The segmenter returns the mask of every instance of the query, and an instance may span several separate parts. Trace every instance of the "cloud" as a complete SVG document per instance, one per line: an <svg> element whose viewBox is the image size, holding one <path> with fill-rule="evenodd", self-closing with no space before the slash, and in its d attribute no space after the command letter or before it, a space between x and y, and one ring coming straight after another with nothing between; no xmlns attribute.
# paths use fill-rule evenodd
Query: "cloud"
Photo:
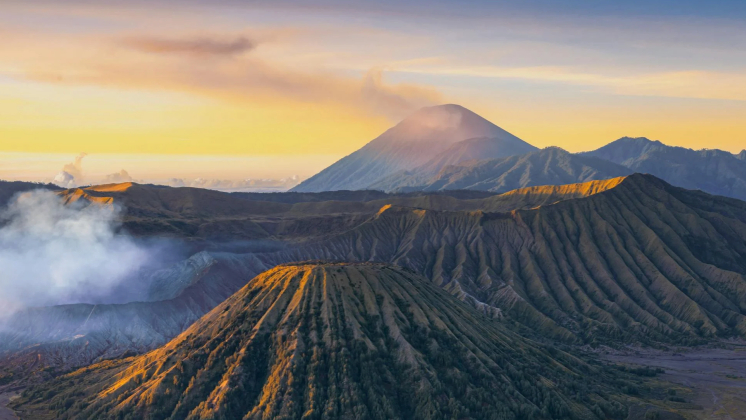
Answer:
<svg viewBox="0 0 746 420"><path fill-rule="evenodd" d="M165 182L159 182L159 184L167 185L173 187L184 187L203 188L229 192L238 192L285 191L299 184L301 180L299 176L294 175L290 177L279 179L264 178L258 179L229 180L198 178L192 180L179 178L173 178L169 179Z"/></svg>
<svg viewBox="0 0 746 420"><path fill-rule="evenodd" d="M247 52L253 50L256 46L256 42L242 36L231 39L221 39L205 37L183 39L173 38L145 37L131 38L123 40L123 44L137 50L149 53L170 54L222 55L230 56Z"/></svg>
<svg viewBox="0 0 746 420"><path fill-rule="evenodd" d="M65 164L60 172L54 177L52 182L57 185L64 188L73 188L81 185L84 179L82 161L87 155L87 153L80 153L74 160L72 163Z"/></svg>
<svg viewBox="0 0 746 420"><path fill-rule="evenodd" d="M442 98L435 90L409 85L388 85L384 83L383 78L384 72L383 68L373 68L365 75L362 82L361 92L363 102L374 112L382 114L393 120L399 120L416 110L420 108L442 102Z"/></svg>
<svg viewBox="0 0 746 420"><path fill-rule="evenodd" d="M130 237L116 233L121 209L111 206L92 205L84 208L82 204L64 205L58 195L48 191L37 190L18 195L0 215L0 283L0 316L24 307L91 301L103 298L117 286L148 263L152 251L137 245Z"/></svg>
<svg viewBox="0 0 746 420"><path fill-rule="evenodd" d="M78 180L82 180L83 176L82 160L88 155L84 152L79 154L79 155L75 157L73 162L65 165L62 170L66 172Z"/></svg>
<svg viewBox="0 0 746 420"><path fill-rule="evenodd" d="M351 69L331 70L322 61L317 65L308 64L308 56L299 61L293 55L313 53L307 49L297 50L285 30L272 33L259 31L254 35L219 32L197 36L186 34L168 36L120 34L95 37L80 35L63 35L58 38L45 38L32 33L15 34L9 42L26 45L24 49L0 46L0 63L9 63L13 77L61 85L94 86L183 93L223 101L254 104L287 101L303 104L310 103L335 106L373 116L384 116L397 121L420 107L443 102L441 94L432 87L410 84L390 84L385 81L383 66L360 70L357 77ZM255 46L260 44L268 46L260 52Z"/></svg>
<svg viewBox="0 0 746 420"><path fill-rule="evenodd" d="M77 185L75 181L75 177L69 173L65 171L61 171L53 178L52 182L56 185L65 188L73 188Z"/></svg>
<svg viewBox="0 0 746 420"><path fill-rule="evenodd" d="M545 66L525 67L476 66L470 67L451 67L445 66L440 68L410 67L405 70L413 73L468 76L499 79L519 79L539 83L552 83L590 87L613 94L636 96L655 96L681 98L713 99L746 101L746 76L742 73L735 73L708 71L674 71L616 75L599 72L579 71L570 67Z"/></svg>
<svg viewBox="0 0 746 420"><path fill-rule="evenodd" d="M118 172L106 175L102 182L103 184L122 183L129 182L133 182L134 180L129 174L126 170L123 169Z"/></svg>

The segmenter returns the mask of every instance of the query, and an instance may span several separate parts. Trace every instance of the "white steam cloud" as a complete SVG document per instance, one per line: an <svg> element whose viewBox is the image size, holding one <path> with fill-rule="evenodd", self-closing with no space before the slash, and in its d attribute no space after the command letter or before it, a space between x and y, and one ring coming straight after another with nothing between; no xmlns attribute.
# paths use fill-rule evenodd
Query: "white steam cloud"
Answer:
<svg viewBox="0 0 746 420"><path fill-rule="evenodd" d="M119 210L112 206L72 204L64 206L60 197L49 191L37 190L18 195L0 215L0 315L5 315L23 307L90 301L104 297L129 276L133 275L148 262L148 250L137 245L131 237L117 233Z"/></svg>

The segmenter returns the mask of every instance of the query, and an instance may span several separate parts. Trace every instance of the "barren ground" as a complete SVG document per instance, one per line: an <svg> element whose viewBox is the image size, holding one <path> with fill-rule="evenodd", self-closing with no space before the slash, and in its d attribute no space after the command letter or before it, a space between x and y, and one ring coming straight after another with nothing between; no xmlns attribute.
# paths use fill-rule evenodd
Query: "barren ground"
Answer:
<svg viewBox="0 0 746 420"><path fill-rule="evenodd" d="M746 345L733 345L728 349L707 348L679 351L665 351L640 349L610 352L602 357L613 362L663 368L665 372L658 379L680 385L676 390L676 395L685 399L688 403L667 402L669 409L689 419L746 420Z"/></svg>
<svg viewBox="0 0 746 420"><path fill-rule="evenodd" d="M14 393L2 393L0 396L0 420L18 420L18 418L13 411L6 407L10 400L17 395Z"/></svg>

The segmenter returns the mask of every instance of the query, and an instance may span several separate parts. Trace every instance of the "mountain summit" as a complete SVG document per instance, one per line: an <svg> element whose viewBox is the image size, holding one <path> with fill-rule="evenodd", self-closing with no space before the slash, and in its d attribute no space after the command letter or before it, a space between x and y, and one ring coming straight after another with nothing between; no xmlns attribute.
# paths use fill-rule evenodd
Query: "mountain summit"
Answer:
<svg viewBox="0 0 746 420"><path fill-rule="evenodd" d="M365 189L375 182L400 170L410 170L426 163L455 144L472 138L490 138L493 143L506 150L505 156L530 152L534 147L469 110L459 105L450 104L424 108L417 111L357 151L349 155L297 186L291 191L310 192Z"/></svg>

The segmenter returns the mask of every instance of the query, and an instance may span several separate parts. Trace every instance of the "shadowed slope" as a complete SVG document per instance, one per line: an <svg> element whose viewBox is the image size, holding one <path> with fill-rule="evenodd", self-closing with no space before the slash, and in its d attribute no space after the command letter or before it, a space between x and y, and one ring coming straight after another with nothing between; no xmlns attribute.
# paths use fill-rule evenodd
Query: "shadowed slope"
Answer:
<svg viewBox="0 0 746 420"><path fill-rule="evenodd" d="M495 139L511 150L531 146L476 114L458 105L441 105L421 109L364 146L364 147L342 159L295 187L290 191L307 192L365 189L380 179L400 170L411 170L423 164L456 143L470 138L487 137Z"/></svg>
<svg viewBox="0 0 746 420"><path fill-rule="evenodd" d="M60 188L55 185L29 182L15 181L4 181L0 180L0 208L5 207L16 194L37 189L53 190L59 190Z"/></svg>
<svg viewBox="0 0 746 420"><path fill-rule="evenodd" d="M573 155L555 146L520 155L499 159L478 160L465 162L444 168L432 176L414 171L411 175L399 177L388 185L373 185L388 191L412 191L417 190L428 191L464 189L504 192L519 188L541 185L558 185L599 180L628 175L631 171L621 166L596 158Z"/></svg>
<svg viewBox="0 0 746 420"><path fill-rule="evenodd" d="M506 141L501 138L482 137L460 141L439 154L424 164L410 171L400 171L390 175L372 184L368 188L375 190L390 191L426 184L428 180L448 166L458 165L468 161L492 159L497 159L529 153L538 149L530 144L523 142Z"/></svg>
<svg viewBox="0 0 746 420"><path fill-rule="evenodd" d="M45 418L45 414L74 419L414 419L621 418L627 413L602 381L610 375L558 350L548 351L490 321L417 275L401 268L374 264L302 264L281 266L264 273L164 347L134 359L93 365L28 393L20 405L22 418ZM46 399L48 389L58 394ZM44 410L59 408L56 414Z"/></svg>

